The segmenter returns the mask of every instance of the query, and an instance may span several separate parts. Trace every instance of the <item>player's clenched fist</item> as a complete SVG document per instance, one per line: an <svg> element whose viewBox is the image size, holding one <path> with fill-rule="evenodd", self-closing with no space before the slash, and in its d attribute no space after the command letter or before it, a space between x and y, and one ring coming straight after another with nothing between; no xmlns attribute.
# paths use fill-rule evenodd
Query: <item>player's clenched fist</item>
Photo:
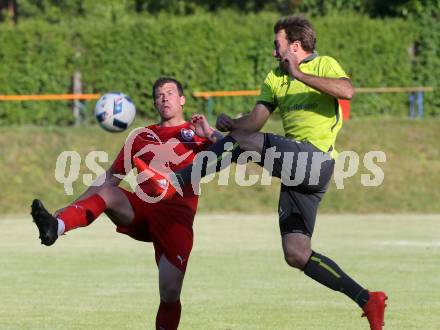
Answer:
<svg viewBox="0 0 440 330"><path fill-rule="evenodd" d="M225 132L227 131L231 131L235 129L235 124L233 119L227 115L223 113L221 113L218 117L216 123L216 128L221 131Z"/></svg>
<svg viewBox="0 0 440 330"><path fill-rule="evenodd" d="M204 115L199 114L196 114L192 115L191 120L190 119L191 126L190 126L198 136L204 138L208 138L208 140L210 136L212 136L214 130L210 126Z"/></svg>
<svg viewBox="0 0 440 330"><path fill-rule="evenodd" d="M296 78L300 72L299 67L299 62L297 57L295 53L291 51L290 47L288 49L281 57L285 70L289 72L291 76L292 76Z"/></svg>

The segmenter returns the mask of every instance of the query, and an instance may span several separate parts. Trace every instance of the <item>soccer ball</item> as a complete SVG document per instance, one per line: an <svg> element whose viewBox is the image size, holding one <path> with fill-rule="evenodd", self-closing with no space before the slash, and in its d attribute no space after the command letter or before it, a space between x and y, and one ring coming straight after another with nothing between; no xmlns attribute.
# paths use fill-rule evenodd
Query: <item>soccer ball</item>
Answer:
<svg viewBox="0 0 440 330"><path fill-rule="evenodd" d="M97 120L102 128L111 132L121 132L128 128L132 123L135 117L136 111L135 107L131 99L125 94L117 92L103 94L96 104L94 112Z"/></svg>

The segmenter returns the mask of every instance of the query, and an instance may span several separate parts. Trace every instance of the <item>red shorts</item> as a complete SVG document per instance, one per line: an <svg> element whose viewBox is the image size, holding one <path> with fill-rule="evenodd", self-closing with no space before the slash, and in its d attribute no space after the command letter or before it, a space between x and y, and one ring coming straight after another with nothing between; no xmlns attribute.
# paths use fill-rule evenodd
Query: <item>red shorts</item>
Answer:
<svg viewBox="0 0 440 330"><path fill-rule="evenodd" d="M126 190L119 188L127 197L134 211L134 216L133 223L129 226L125 227L119 226L116 229L117 232L125 234L137 240L154 243L156 264L158 264L163 253L171 263L184 273L186 269L187 264L193 244L193 235L192 224L195 214L192 212L181 212L181 206L174 207L170 204L156 203L146 203L135 194Z"/></svg>

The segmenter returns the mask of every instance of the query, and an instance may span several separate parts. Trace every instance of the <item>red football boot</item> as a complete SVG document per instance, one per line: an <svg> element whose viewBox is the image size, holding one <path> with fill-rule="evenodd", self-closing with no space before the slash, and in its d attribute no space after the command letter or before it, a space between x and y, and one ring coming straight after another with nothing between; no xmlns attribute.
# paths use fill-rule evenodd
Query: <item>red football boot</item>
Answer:
<svg viewBox="0 0 440 330"><path fill-rule="evenodd" d="M142 190L148 195L154 197L163 196L162 199L167 200L172 199L176 192L175 187L170 183L171 181L170 177L168 173L162 173L149 167L146 163L137 157L133 157L133 162L138 171L138 175L144 172L148 175L150 182L142 185Z"/></svg>
<svg viewBox="0 0 440 330"><path fill-rule="evenodd" d="M384 323L384 313L386 305L385 302L388 298L385 292L369 292L369 299L362 309L363 309L364 313L363 312L362 318L366 316L369 322L371 330L382 330Z"/></svg>

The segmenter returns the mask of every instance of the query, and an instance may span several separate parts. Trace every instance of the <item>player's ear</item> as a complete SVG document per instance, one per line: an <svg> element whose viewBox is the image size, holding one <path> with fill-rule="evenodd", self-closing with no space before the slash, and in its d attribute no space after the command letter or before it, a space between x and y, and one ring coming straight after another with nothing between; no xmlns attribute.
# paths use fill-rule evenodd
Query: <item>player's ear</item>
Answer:
<svg viewBox="0 0 440 330"><path fill-rule="evenodd" d="M291 47L291 50L295 52L300 51L298 50L302 49L301 41L295 40L293 43L289 44L289 47Z"/></svg>
<svg viewBox="0 0 440 330"><path fill-rule="evenodd" d="M181 97L180 95L180 105L183 106L184 106L186 102L186 98L183 94Z"/></svg>

